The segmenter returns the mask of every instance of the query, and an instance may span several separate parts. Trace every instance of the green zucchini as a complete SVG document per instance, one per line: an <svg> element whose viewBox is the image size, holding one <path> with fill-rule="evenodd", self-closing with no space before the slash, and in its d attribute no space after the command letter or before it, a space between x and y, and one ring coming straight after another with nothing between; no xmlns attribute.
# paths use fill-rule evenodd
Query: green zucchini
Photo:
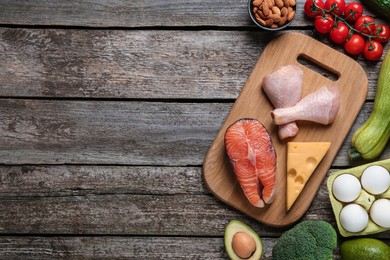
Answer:
<svg viewBox="0 0 390 260"><path fill-rule="evenodd" d="M362 2L364 3L374 11L381 15L389 20L390 20L390 0L363 0Z"/></svg>
<svg viewBox="0 0 390 260"><path fill-rule="evenodd" d="M352 161L360 160L362 159L369 160L374 159L380 155L385 148L390 136L390 51L388 51L384 59L380 69L377 86L375 100L374 99L373 109L369 117L359 129L354 134L352 138L352 147L349 151L349 156Z"/></svg>

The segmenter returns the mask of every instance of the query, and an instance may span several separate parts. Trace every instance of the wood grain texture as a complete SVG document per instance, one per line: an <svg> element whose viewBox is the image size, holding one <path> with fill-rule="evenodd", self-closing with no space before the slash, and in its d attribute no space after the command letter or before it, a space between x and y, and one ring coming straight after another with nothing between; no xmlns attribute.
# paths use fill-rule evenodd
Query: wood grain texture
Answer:
<svg viewBox="0 0 390 260"><path fill-rule="evenodd" d="M0 166L1 186L0 203L0 234L69 234L100 235L104 234L141 235L223 236L225 226L230 219L239 219L247 223L264 237L277 237L286 229L269 227L222 203L205 188L201 174L203 170L199 167L146 167L112 166L108 167L90 166ZM335 220L332 212L327 190L324 182L304 219L324 219L335 225Z"/></svg>
<svg viewBox="0 0 390 260"><path fill-rule="evenodd" d="M215 238L203 237L170 237L166 238L158 237L132 237L114 236L92 237L63 237L59 236L51 237L29 236L25 237L5 236L0 238L0 255L5 255L11 259L16 259L20 258L27 259L89 259L157 259L165 258L168 259L207 259L224 260L228 258L223 246L223 238L219 237ZM276 244L277 238L262 238L263 248L262 260L272 260L272 247ZM335 250L333 260L340 260L339 250ZM389 240L383 240L389 244Z"/></svg>
<svg viewBox="0 0 390 260"><path fill-rule="evenodd" d="M115 164L142 165L166 165L177 166L202 164L206 153L231 108L232 103L188 103L160 102L68 101L9 99L3 99L0 103L0 164ZM350 146L351 134L361 125L368 116L373 106L367 104L362 110L334 161L332 166L342 166L353 165L348 160L347 151ZM380 158L386 158L390 153L388 146Z"/></svg>
<svg viewBox="0 0 390 260"><path fill-rule="evenodd" d="M54 166L32 165L25 165L21 166L0 166L0 197L39 197L62 196L70 196L74 195L81 196L88 194L100 195L109 194L124 194L155 195L162 194L166 195L183 194L190 194L194 195L207 194L211 194L203 184L200 167L179 167L125 166L93 166L79 165L75 166L65 165Z"/></svg>
<svg viewBox="0 0 390 260"><path fill-rule="evenodd" d="M5 255L12 259L18 258L29 259L99 259L138 259L142 258L153 259L207 259L224 260L228 258L223 246L223 238L219 237L218 238L198 237L193 238L171 237L167 238L155 237L146 238L144 237L120 237L114 236L92 237L63 237L59 236L51 237L33 237L35 236L21 237L6 236L0 238L0 255ZM272 252L271 248L275 245L277 239L273 238L262 238L263 248L262 260L272 260ZM342 259L336 249L333 259L336 260Z"/></svg>
<svg viewBox="0 0 390 260"><path fill-rule="evenodd" d="M0 12L0 24L24 25L63 26L104 27L122 27L126 28L170 26L177 27L211 26L216 27L252 27L258 29L250 19L247 5L249 0L226 0L222 2L210 0L198 0L189 2L181 0L138 1L130 0L116 0L112 1L102 0L97 1L89 0L71 0L61 3L54 1L34 0L36 1L22 1L2 0ZM313 22L305 17L303 11L304 2L297 0L297 12L291 27L306 26L311 26ZM365 10L365 13L375 16L370 10Z"/></svg>
<svg viewBox="0 0 390 260"><path fill-rule="evenodd" d="M0 28L0 97L37 97L82 98L153 99L235 99L238 95L267 43L273 38L276 34L256 31L219 31L205 30L201 31L149 30L100 30ZM368 99L372 100L375 94L377 75L381 62L369 63L359 59L359 64L365 68L369 81ZM313 37L317 36L309 31L299 31ZM340 46L334 46L343 52ZM328 40L319 38L325 42Z"/></svg>
<svg viewBox="0 0 390 260"><path fill-rule="evenodd" d="M27 237L17 237L7 236L5 237L0 237L0 255L8 257L7 259L67 259L172 259L227 259L228 257L224 251L223 238L197 237L132 237L114 236L92 237L35 237L31 236ZM262 242L270 248L274 241L273 239L266 239ZM271 254L270 250L266 250L264 255L270 258Z"/></svg>
<svg viewBox="0 0 390 260"><path fill-rule="evenodd" d="M249 17L247 4L248 0L228 0L221 2L209 0L198 0L189 2L181 0L147 1L118 0L112 1L101 0L97 1L87 0L78 1L72 0L61 3L40 0L36 1L23 1L17 4L10 0L3 0L0 15L0 23L7 24L38 25L55 25L101 27L125 27L129 28L138 27L165 26L181 26L185 27L192 26L219 26L223 27L254 26ZM296 26L306 25L309 22L304 20L302 12L297 12ZM47 14L42 17L42 13Z"/></svg>
<svg viewBox="0 0 390 260"><path fill-rule="evenodd" d="M109 235L134 236L138 235L149 236L173 236L222 237L227 222L232 219L239 219L251 226L263 238L279 236L289 228L274 228L260 223L253 219L222 203L205 189L201 179L201 167L188 168L164 167L151 169L150 167L113 167L83 166L0 166L1 181L0 208L0 235L18 234L23 235L33 234L46 235L64 234L73 235ZM335 219L332 212L325 180L303 219L320 219L328 221L336 228ZM390 239L390 232L384 232L374 236L381 239ZM21 192L14 186L18 184L27 191ZM143 192L138 191L138 187L146 187ZM106 188L100 188L103 182L107 183ZM179 184L171 190L171 183ZM196 183L190 190L186 186ZM178 187L180 182L183 187Z"/></svg>

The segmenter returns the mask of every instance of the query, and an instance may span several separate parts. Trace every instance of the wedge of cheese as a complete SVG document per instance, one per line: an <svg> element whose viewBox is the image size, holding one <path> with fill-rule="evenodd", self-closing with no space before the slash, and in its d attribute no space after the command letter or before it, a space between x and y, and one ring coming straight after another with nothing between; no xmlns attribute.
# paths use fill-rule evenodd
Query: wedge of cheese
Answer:
<svg viewBox="0 0 390 260"><path fill-rule="evenodd" d="M287 211L291 208L303 189L306 183L316 168L327 152L330 146L330 142L288 142L287 145Z"/></svg>

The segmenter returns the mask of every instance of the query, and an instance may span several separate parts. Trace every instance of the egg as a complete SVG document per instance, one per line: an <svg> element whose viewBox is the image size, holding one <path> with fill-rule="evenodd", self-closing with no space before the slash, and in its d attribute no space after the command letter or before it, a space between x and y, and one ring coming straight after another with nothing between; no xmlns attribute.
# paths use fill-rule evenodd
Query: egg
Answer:
<svg viewBox="0 0 390 260"><path fill-rule="evenodd" d="M367 211L361 206L353 203L354 204L349 204L343 208L342 209L340 213L340 223L345 230L355 233L356 232L360 232L364 230L368 224L369 219Z"/></svg>
<svg viewBox="0 0 390 260"><path fill-rule="evenodd" d="M377 195L383 193L389 188L390 184L390 175L386 168L383 167L378 165L374 165L366 168L363 172L361 178L361 182L364 189L370 193L374 195Z"/></svg>
<svg viewBox="0 0 390 260"><path fill-rule="evenodd" d="M370 211L370 215L372 220L378 225L385 228L390 228L390 200L388 199L377 199L372 205Z"/></svg>
<svg viewBox="0 0 390 260"><path fill-rule="evenodd" d="M340 201L345 202L351 202L357 199L361 191L361 185L359 179L355 176L351 174L340 174L334 181L332 186L332 190L334 197Z"/></svg>

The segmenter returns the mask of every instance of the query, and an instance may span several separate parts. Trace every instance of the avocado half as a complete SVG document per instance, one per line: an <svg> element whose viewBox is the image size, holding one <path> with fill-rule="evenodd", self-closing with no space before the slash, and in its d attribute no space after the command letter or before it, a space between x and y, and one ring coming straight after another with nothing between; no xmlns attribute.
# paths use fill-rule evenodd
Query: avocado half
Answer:
<svg viewBox="0 0 390 260"><path fill-rule="evenodd" d="M240 221L236 220L231 220L228 224L225 229L224 238L224 242L226 250L229 256L232 260L239 260L243 259L254 260L258 260L261 258L262 254L262 242L260 238L256 232L248 226ZM251 256L247 258L240 258L235 252L232 245L234 236L236 234L240 232L242 232L248 235L254 239L256 245L256 249L255 250Z"/></svg>

